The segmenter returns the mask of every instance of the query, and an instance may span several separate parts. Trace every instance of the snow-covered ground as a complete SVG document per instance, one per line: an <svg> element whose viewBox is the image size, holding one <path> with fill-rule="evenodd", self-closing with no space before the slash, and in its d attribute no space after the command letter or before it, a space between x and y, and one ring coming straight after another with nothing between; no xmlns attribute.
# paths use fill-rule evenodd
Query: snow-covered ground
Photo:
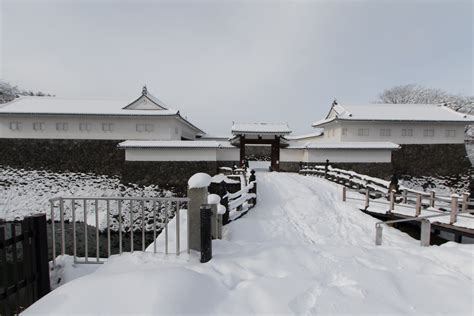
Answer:
<svg viewBox="0 0 474 316"><path fill-rule="evenodd" d="M26 310L24 315L45 314L175 314L184 313L207 314L254 314L258 313L311 315L320 314L379 314L444 315L448 314L473 315L474 245L462 245L450 242L440 246L420 247L418 241L395 229L385 227L383 246L374 246L374 225L377 220L360 212L354 204L342 202L340 187L323 179L286 173L258 173L257 177L258 185L258 204L247 215L225 227L223 240L213 241L213 260L204 264L199 263L199 254L182 252L179 256L137 252L114 256L92 273L61 286ZM185 227L185 216L181 216L183 222L181 227ZM162 244L161 235L158 242Z"/></svg>
<svg viewBox="0 0 474 316"><path fill-rule="evenodd" d="M80 173L56 173L43 170L26 170L0 166L0 218L7 220L21 219L26 215L43 212L47 213L48 218L50 217L49 208L49 199L62 196L145 196L149 197L156 196L170 196L172 192L160 190L157 186L140 187L132 184L126 186L120 183L120 179L117 177ZM72 215L70 205L66 203L65 208L65 219L70 219ZM91 206L89 212L90 225L95 225L94 216L91 215L94 210ZM101 228L106 227L105 216L100 223ZM124 216L128 210L124 207ZM83 216L77 218L81 220ZM128 221L124 225L128 225Z"/></svg>

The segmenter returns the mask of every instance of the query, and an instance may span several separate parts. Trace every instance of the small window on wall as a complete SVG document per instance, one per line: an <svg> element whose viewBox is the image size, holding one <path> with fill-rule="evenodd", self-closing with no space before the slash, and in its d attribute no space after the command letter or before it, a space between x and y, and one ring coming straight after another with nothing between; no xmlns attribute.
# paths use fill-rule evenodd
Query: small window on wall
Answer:
<svg viewBox="0 0 474 316"><path fill-rule="evenodd" d="M10 128L10 130L20 130L21 128L21 123L17 122L10 122L9 126Z"/></svg>
<svg viewBox="0 0 474 316"><path fill-rule="evenodd" d="M136 131L139 132L151 132L155 129L154 128L153 124L137 124L136 127Z"/></svg>
<svg viewBox="0 0 474 316"><path fill-rule="evenodd" d="M82 131L90 131L91 129L91 124L87 123L80 123L79 126L79 130Z"/></svg>
<svg viewBox="0 0 474 316"><path fill-rule="evenodd" d="M385 137L387 137L391 136L391 129L380 129L380 136Z"/></svg>
<svg viewBox="0 0 474 316"><path fill-rule="evenodd" d="M456 130L446 130L445 132L445 136L448 137L455 137L456 135Z"/></svg>
<svg viewBox="0 0 474 316"><path fill-rule="evenodd" d="M358 129L358 136L369 136L369 129L368 129L360 128L362 129Z"/></svg>
<svg viewBox="0 0 474 316"><path fill-rule="evenodd" d="M434 137L434 129L425 129L424 132L424 137Z"/></svg>
<svg viewBox="0 0 474 316"><path fill-rule="evenodd" d="M347 135L347 128L343 128L342 131L342 135L345 136Z"/></svg>
<svg viewBox="0 0 474 316"><path fill-rule="evenodd" d="M412 137L413 135L413 129L402 129L402 137Z"/></svg>
<svg viewBox="0 0 474 316"><path fill-rule="evenodd" d="M102 126L102 130L105 132L112 132L113 130L114 124L112 123L103 123Z"/></svg>
<svg viewBox="0 0 474 316"><path fill-rule="evenodd" d="M42 122L37 122L33 123L33 129L36 131L41 131L45 129L45 124Z"/></svg>
<svg viewBox="0 0 474 316"><path fill-rule="evenodd" d="M60 123L56 123L56 129L59 131L67 131L68 129L68 123L62 122Z"/></svg>

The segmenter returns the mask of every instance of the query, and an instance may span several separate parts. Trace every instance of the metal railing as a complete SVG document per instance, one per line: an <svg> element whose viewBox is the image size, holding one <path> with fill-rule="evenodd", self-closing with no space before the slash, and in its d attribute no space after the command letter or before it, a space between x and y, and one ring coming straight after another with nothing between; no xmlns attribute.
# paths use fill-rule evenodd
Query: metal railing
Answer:
<svg viewBox="0 0 474 316"><path fill-rule="evenodd" d="M148 230L153 232L154 253L157 253L156 235L164 230L165 238L165 254L169 253L168 238L168 223L174 212L176 219L176 255L180 255L180 207L188 204L190 198L166 197L104 197L82 196L70 196L50 199L53 266L57 255L56 244L56 221L59 216L60 242L60 255L66 255L66 245L65 216L72 222L72 243L74 263L103 263L100 257L100 245L99 240L101 230L107 230L106 258L112 254L111 247L111 229L118 232L119 238L118 253L123 254L123 235L128 234L130 238L130 251L134 252L134 231L136 227L141 228L142 247L141 251L146 251L145 235ZM83 224L84 240L84 260L78 260L77 249L77 226ZM96 257L91 260L89 256L88 224L95 226L95 237ZM189 226L188 228L187 241L189 254ZM91 224L89 216L93 216ZM105 213L105 224L104 221L104 211Z"/></svg>

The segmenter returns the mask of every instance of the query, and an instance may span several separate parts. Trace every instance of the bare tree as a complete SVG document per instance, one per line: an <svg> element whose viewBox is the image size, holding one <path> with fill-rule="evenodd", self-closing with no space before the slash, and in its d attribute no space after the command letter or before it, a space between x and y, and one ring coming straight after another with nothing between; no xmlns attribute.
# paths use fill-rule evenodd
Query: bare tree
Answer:
<svg viewBox="0 0 474 316"><path fill-rule="evenodd" d="M0 80L0 104L6 103L12 101L16 98L23 95L24 96L51 96L50 94L46 94L40 91L35 93L31 91L22 90L20 89L16 86L12 86L10 83Z"/></svg>
<svg viewBox="0 0 474 316"><path fill-rule="evenodd" d="M415 84L408 84L404 85L400 85L386 90L379 94L376 103L409 104L446 104L451 108L456 111L469 114L474 114L474 96L466 96L458 94L452 94L440 89L430 88L425 87ZM472 136L474 131L473 125L466 128L466 133Z"/></svg>

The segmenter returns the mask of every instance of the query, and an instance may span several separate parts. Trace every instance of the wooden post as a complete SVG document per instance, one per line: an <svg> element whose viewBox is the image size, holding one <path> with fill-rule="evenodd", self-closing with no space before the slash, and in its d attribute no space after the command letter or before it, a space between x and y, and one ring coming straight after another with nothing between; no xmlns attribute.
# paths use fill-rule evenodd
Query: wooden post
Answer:
<svg viewBox="0 0 474 316"><path fill-rule="evenodd" d="M468 206L470 193L468 192L464 192L463 195L463 202L461 211L464 212L466 212L468 210Z"/></svg>
<svg viewBox="0 0 474 316"><path fill-rule="evenodd" d="M407 189L404 189L403 192L402 203L405 204L407 203L407 199L408 193Z"/></svg>
<svg viewBox="0 0 474 316"><path fill-rule="evenodd" d="M370 195L368 187L367 189L366 187L365 203L365 209L367 210L369 206Z"/></svg>
<svg viewBox="0 0 474 316"><path fill-rule="evenodd" d="M391 190L390 195L390 205L389 212L390 212L394 211L395 205L395 190Z"/></svg>
<svg viewBox="0 0 474 316"><path fill-rule="evenodd" d="M246 149L245 147L246 143L245 139L245 135L241 135L240 138L240 163L239 161L240 166L238 167L241 167L243 163L244 165L245 159L245 153Z"/></svg>
<svg viewBox="0 0 474 316"><path fill-rule="evenodd" d="M416 195L416 199L415 216L418 217L421 213L421 194L417 193Z"/></svg>
<svg viewBox="0 0 474 316"><path fill-rule="evenodd" d="M347 189L344 185L342 188L342 201L345 202L346 202L346 193Z"/></svg>
<svg viewBox="0 0 474 316"><path fill-rule="evenodd" d="M430 207L434 208L435 206L435 191L430 191Z"/></svg>
<svg viewBox="0 0 474 316"><path fill-rule="evenodd" d="M257 192L257 186L255 172L252 168L251 173L251 174L249 178L249 183L255 182L254 183L253 187L250 191L250 193L254 193L256 196ZM252 198L252 204L255 206L257 202L257 198L255 197L256 198Z"/></svg>
<svg viewBox="0 0 474 316"><path fill-rule="evenodd" d="M48 241L47 237L46 214L37 214L24 218L28 222L28 226L33 233L32 243L33 245L35 269L37 276L37 280L36 284L37 288L38 299L44 296L50 292L49 260L48 259Z"/></svg>
<svg viewBox="0 0 474 316"><path fill-rule="evenodd" d="M376 242L375 240L376 245L382 245L382 237L383 227L381 225L377 225L376 228Z"/></svg>
<svg viewBox="0 0 474 316"><path fill-rule="evenodd" d="M459 196L455 194L454 193L451 197L451 209L450 220L450 224L452 224L456 222L457 220L458 202L458 198Z"/></svg>
<svg viewBox="0 0 474 316"><path fill-rule="evenodd" d="M426 219L423 219L421 222L420 244L420 246L426 247L430 246L431 225L430 221Z"/></svg>
<svg viewBox="0 0 474 316"><path fill-rule="evenodd" d="M219 190L219 196L221 197L221 201L220 204L226 208L226 212L222 215L222 224L225 225L229 222L229 214L228 201L227 192L228 194L227 187L225 181L222 181Z"/></svg>

